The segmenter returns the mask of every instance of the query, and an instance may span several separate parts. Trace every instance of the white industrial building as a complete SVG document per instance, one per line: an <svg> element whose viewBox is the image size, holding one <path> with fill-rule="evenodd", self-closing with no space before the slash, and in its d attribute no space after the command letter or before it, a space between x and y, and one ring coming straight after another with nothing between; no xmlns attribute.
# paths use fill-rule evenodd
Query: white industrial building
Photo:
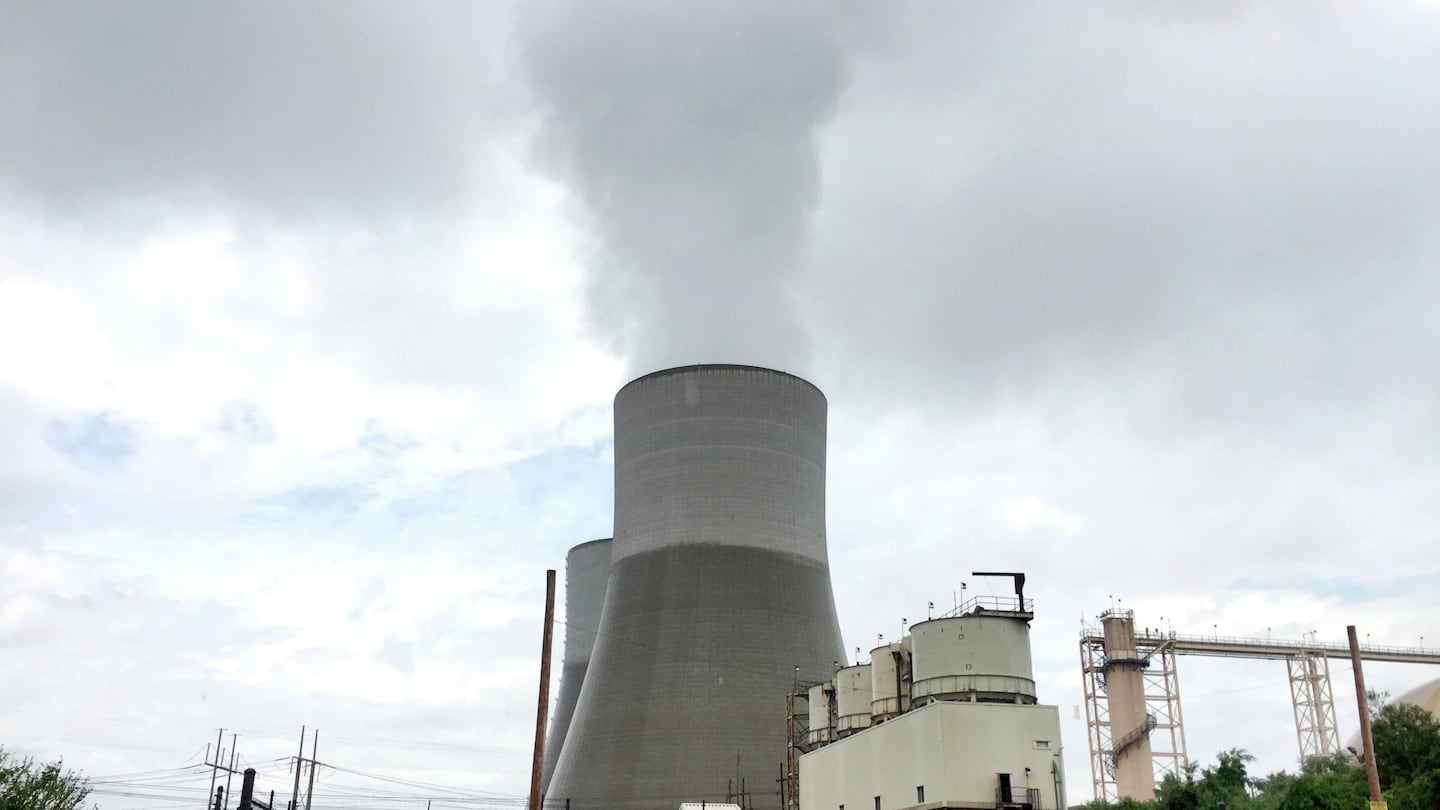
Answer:
<svg viewBox="0 0 1440 810"><path fill-rule="evenodd" d="M813 687L802 698L808 723L802 736L792 722L794 780L789 805L803 810L942 810L946 808L1028 808L1032 810L1060 810L1066 806L1058 708L1037 703L1029 642L1030 603L1023 598L1023 576L1016 575L1017 597L974 599L948 615L915 624L901 641L876 647L869 663L840 668L833 680Z"/></svg>

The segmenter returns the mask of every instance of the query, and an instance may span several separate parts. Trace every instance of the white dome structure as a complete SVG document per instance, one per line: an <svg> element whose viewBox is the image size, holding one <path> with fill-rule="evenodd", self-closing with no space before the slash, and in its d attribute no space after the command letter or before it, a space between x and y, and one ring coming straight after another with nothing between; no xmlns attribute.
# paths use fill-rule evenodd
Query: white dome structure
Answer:
<svg viewBox="0 0 1440 810"><path fill-rule="evenodd" d="M1411 689L1395 698L1389 699L1387 703L1411 704L1423 708L1436 718L1440 720L1440 679L1436 679ZM1348 749L1359 750L1361 746L1360 734L1357 730L1348 740L1346 744Z"/></svg>
<svg viewBox="0 0 1440 810"><path fill-rule="evenodd" d="M1414 688L1395 698L1392 702L1416 705L1425 709L1438 719L1440 719L1440 678Z"/></svg>

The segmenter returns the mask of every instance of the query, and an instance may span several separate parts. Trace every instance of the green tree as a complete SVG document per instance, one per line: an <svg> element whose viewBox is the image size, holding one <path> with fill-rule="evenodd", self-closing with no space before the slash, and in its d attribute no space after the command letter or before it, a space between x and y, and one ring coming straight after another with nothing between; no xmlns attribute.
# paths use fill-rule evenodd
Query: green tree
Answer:
<svg viewBox="0 0 1440 810"><path fill-rule="evenodd" d="M1200 810L1203 806L1200 787L1194 777L1195 768L1192 764L1183 779L1174 775L1167 775L1157 789L1156 807L1165 810Z"/></svg>
<svg viewBox="0 0 1440 810"><path fill-rule="evenodd" d="M90 790L88 782L83 776L63 769L62 761L37 765L32 757L18 758L0 746L0 810L78 810L83 807Z"/></svg>
<svg viewBox="0 0 1440 810"><path fill-rule="evenodd" d="M1103 800L1096 800L1072 807L1071 810L1153 810L1156 804L1152 801L1141 801L1129 798L1123 798L1114 803Z"/></svg>
<svg viewBox="0 0 1440 810"><path fill-rule="evenodd" d="M1382 790L1440 770L1440 722L1425 709L1411 704L1391 703L1383 705L1373 714L1371 722L1372 742Z"/></svg>
<svg viewBox="0 0 1440 810"><path fill-rule="evenodd" d="M1368 785L1363 771L1342 754L1328 757L1313 757L1307 761L1298 775L1278 774L1256 785L1259 795L1256 806L1262 810L1351 810L1364 807L1368 797Z"/></svg>
<svg viewBox="0 0 1440 810"><path fill-rule="evenodd" d="M1371 727L1373 751L1382 790L1391 810L1433 810L1440 807L1440 721L1424 709L1410 704L1386 703L1383 695L1371 693Z"/></svg>
<svg viewBox="0 0 1440 810"><path fill-rule="evenodd" d="M1193 766L1188 767L1183 778L1168 776L1157 789L1156 807L1166 810L1210 810L1224 804L1227 810L1243 810L1252 804L1249 788L1250 782L1246 765L1254 760L1253 756L1241 749L1231 749L1218 754L1216 765L1199 771Z"/></svg>
<svg viewBox="0 0 1440 810"><path fill-rule="evenodd" d="M1440 807L1440 771L1433 770L1417 774L1407 780L1398 783L1384 794L1390 810L1433 810Z"/></svg>

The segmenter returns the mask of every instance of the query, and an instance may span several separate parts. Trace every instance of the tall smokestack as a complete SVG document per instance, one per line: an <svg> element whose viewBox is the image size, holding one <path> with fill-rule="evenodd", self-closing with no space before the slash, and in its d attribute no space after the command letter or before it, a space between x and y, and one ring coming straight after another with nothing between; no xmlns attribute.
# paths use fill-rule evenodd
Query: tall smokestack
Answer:
<svg viewBox="0 0 1440 810"><path fill-rule="evenodd" d="M570 549L566 559L565 629L560 689L546 744L542 784L547 789L567 734L591 657L601 616L610 568L610 538L588 541Z"/></svg>
<svg viewBox="0 0 1440 810"><path fill-rule="evenodd" d="M661 371L630 382L615 400L615 526L610 579L599 633L577 707L548 792L551 803L569 801L572 810L673 810L682 801L723 801L743 785L756 809L779 808L773 779L785 757L785 697L796 680L826 680L843 650L829 577L825 530L825 397L814 385L786 373L745 366L703 365Z"/></svg>

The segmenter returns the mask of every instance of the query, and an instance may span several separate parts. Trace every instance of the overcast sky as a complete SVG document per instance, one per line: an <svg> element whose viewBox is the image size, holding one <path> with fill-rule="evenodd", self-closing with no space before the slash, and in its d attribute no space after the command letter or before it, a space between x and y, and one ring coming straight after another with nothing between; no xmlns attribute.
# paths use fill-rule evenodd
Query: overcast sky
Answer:
<svg viewBox="0 0 1440 810"><path fill-rule="evenodd" d="M957 591L1005 593L970 570L1027 570L1040 697L1061 707L1071 799L1090 795L1076 633L1114 598L1146 624L1187 632L1341 640L1348 622L1379 644L1440 646L1440 271L1440 8L1433 3L793 3L545 3L0 3L0 744L104 776L193 766L220 727L240 730L240 754L283 792L301 723L321 728L320 759L348 769L514 797L526 791L545 569L611 528L611 396L629 377L681 363L734 362L774 366L812 379L830 396L829 533L834 588L848 647L870 648ZM1243 746L1269 771L1294 766L1296 747L1284 664L1183 660L1181 678L1191 757ZM352 790L419 791L325 769L316 801ZM1397 693L1437 673L1377 664L1370 684ZM1335 686L1343 736L1356 727L1349 670L1337 664ZM102 808L181 806L151 797L101 795ZM192 779L173 795L199 803L208 780Z"/></svg>

